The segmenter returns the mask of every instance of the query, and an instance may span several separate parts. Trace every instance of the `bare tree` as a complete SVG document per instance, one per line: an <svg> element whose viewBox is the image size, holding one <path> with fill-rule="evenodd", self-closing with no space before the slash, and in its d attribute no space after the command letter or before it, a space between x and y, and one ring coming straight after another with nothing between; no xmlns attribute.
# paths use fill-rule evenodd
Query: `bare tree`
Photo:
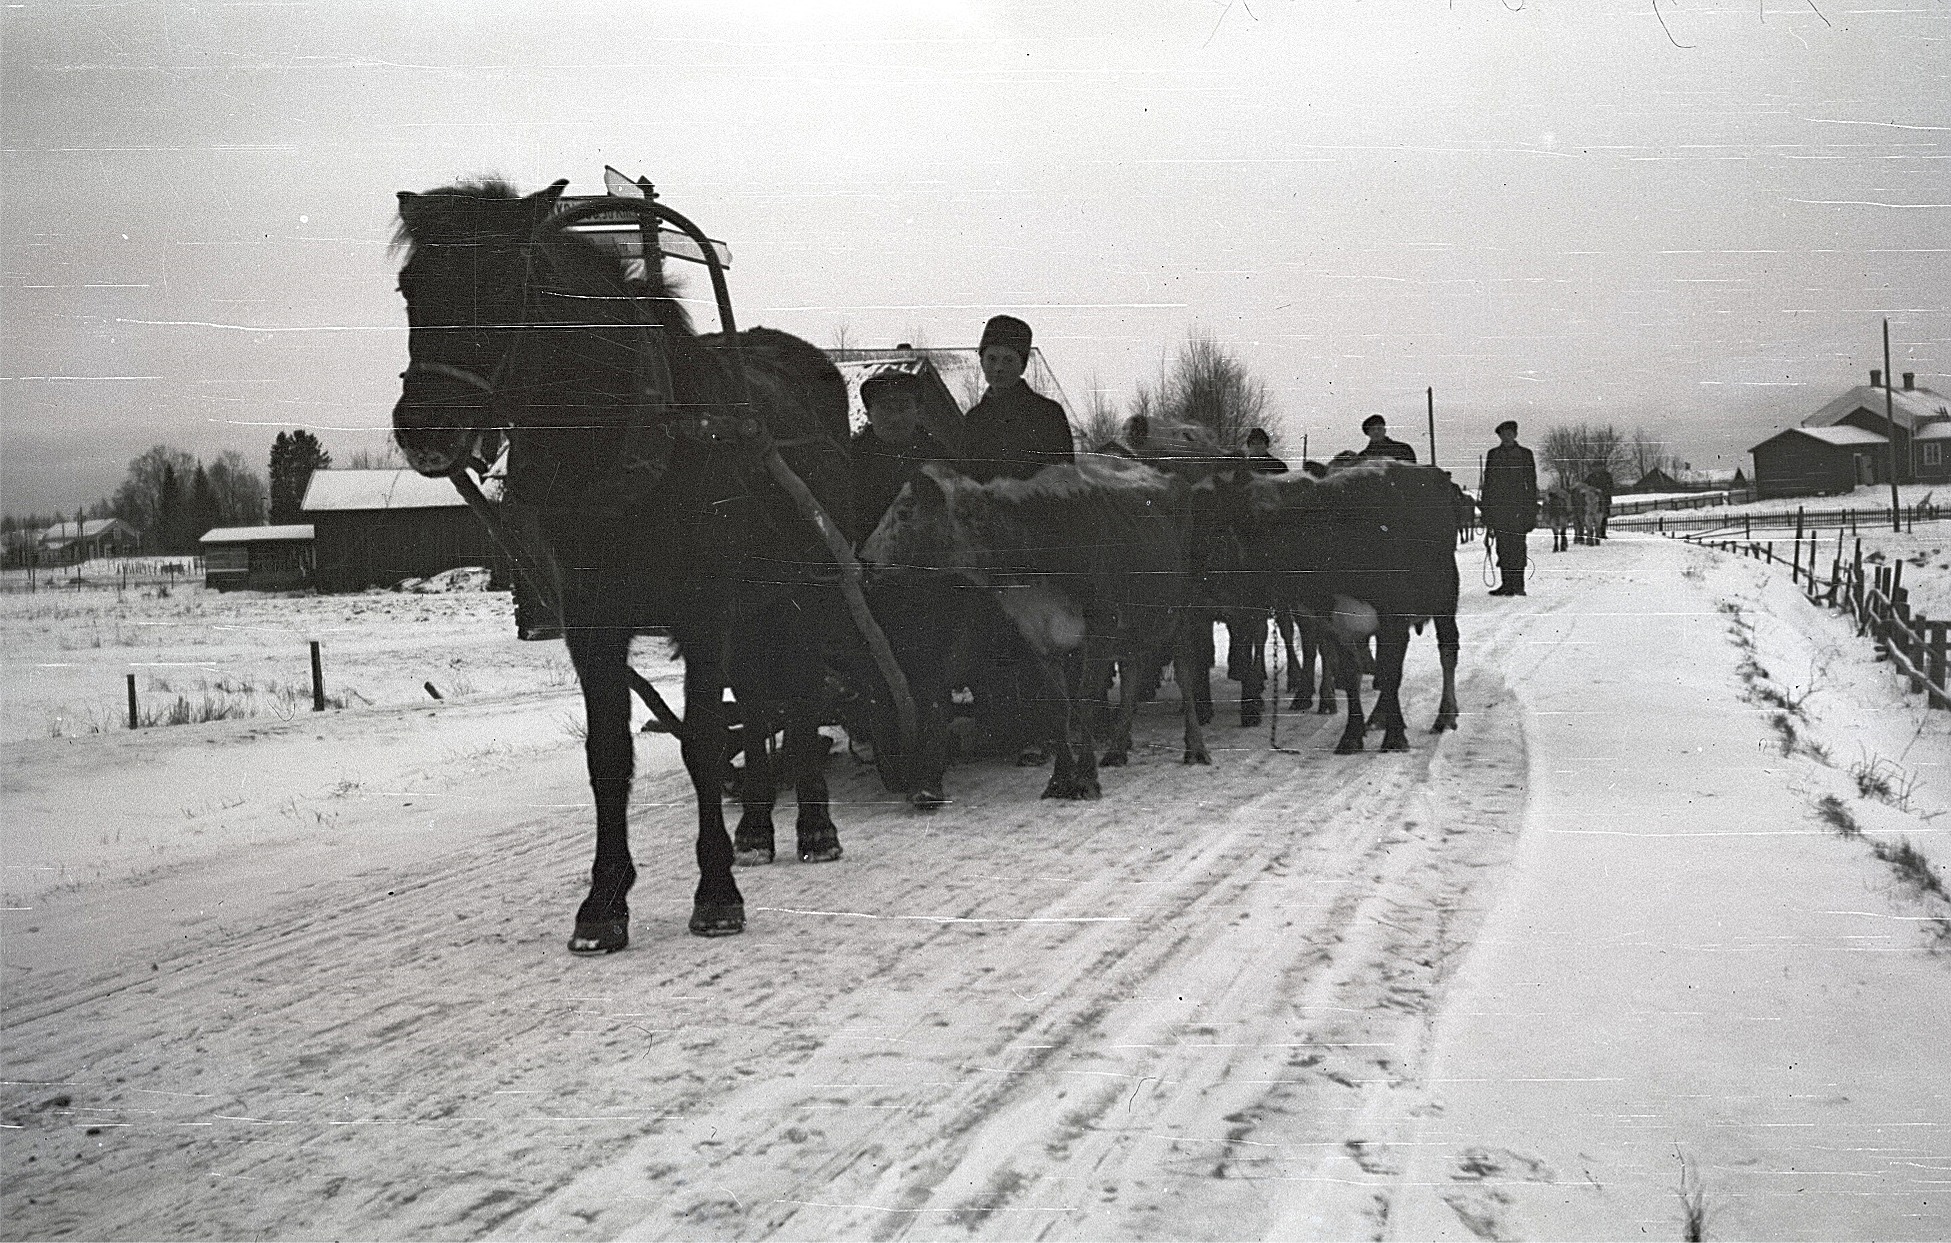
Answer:
<svg viewBox="0 0 1951 1243"><path fill-rule="evenodd" d="M410 466L397 446L389 437L378 449L364 448L354 449L348 456L344 469L361 470L380 470L405 469Z"/></svg>
<svg viewBox="0 0 1951 1243"><path fill-rule="evenodd" d="M1538 450L1546 465L1556 475L1561 486L1581 482L1593 471L1602 467L1616 475L1628 470L1630 463L1625 437L1612 424L1600 425L1581 422L1577 424L1553 426L1546 431Z"/></svg>
<svg viewBox="0 0 1951 1243"><path fill-rule="evenodd" d="M246 461L239 451L225 450L208 467L208 477L215 505L215 520L218 525L233 526L259 525L265 521L269 504L267 483Z"/></svg>
<svg viewBox="0 0 1951 1243"><path fill-rule="evenodd" d="M1084 451L1097 451L1120 438L1123 432L1124 420L1117 406L1110 398L1098 376L1093 374L1087 391L1089 396L1076 431L1076 442Z"/></svg>
<svg viewBox="0 0 1951 1243"><path fill-rule="evenodd" d="M1155 398L1160 413L1172 420L1200 425L1211 431L1222 449L1233 450L1241 448L1249 431L1264 424L1271 403L1267 386L1213 338L1195 335L1187 340L1163 378Z"/></svg>
<svg viewBox="0 0 1951 1243"><path fill-rule="evenodd" d="M1664 441L1642 427L1635 427L1624 449L1625 464L1632 470L1635 480L1657 470L1670 472L1678 466L1678 460L1668 449Z"/></svg>

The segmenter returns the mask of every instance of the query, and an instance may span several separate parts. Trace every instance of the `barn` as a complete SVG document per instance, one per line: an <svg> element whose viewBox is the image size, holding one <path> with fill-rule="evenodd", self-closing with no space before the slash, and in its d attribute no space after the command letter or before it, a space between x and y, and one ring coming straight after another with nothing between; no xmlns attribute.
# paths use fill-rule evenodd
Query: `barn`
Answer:
<svg viewBox="0 0 1951 1243"><path fill-rule="evenodd" d="M306 524L285 525L214 528L203 535L199 541L205 569L205 586L221 590L293 590L310 584L313 566L314 527Z"/></svg>
<svg viewBox="0 0 1951 1243"><path fill-rule="evenodd" d="M38 563L42 565L78 565L95 558L130 555L138 551L141 538L132 526L117 518L58 523L39 533L36 548Z"/></svg>
<svg viewBox="0 0 1951 1243"><path fill-rule="evenodd" d="M1799 426L1754 446L1756 491L1759 496L1785 496L1846 490L1857 485L1889 483L1893 452L1896 482L1951 480L1951 399L1915 382L1915 373L1903 372L1901 386L1883 387L1884 374L1878 369L1870 371L1870 384L1850 388L1801 421Z"/></svg>
<svg viewBox="0 0 1951 1243"><path fill-rule="evenodd" d="M327 470L313 473L301 509L314 531L314 585L322 592L341 592L393 586L405 579L423 577L462 566L489 566L493 588L507 587L510 567L479 520L447 480L423 477L411 470Z"/></svg>
<svg viewBox="0 0 1951 1243"><path fill-rule="evenodd" d="M1860 484L1883 482L1887 448L1887 438L1857 426L1838 426L1790 428L1750 448L1755 464L1755 484L1757 498L1846 493Z"/></svg>

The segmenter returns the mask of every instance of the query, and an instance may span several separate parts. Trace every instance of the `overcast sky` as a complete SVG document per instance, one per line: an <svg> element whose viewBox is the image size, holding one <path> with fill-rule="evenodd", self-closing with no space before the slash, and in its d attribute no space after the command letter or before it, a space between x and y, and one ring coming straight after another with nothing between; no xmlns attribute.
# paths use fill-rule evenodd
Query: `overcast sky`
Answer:
<svg viewBox="0 0 1951 1243"><path fill-rule="evenodd" d="M1024 316L1075 406L1095 383L1121 402L1192 332L1215 336L1269 384L1288 451L1358 446L1361 417L1380 411L1421 447L1425 386L1435 387L1439 459L1471 483L1492 422L1592 419L1657 430L1697 466L1747 464L1744 449L1880 367L1880 322L1889 316L1896 371L1951 389L1951 0L1232 0L921 4L879 0L659 3L336 0L330 3L27 2L0 10L0 128L4 128L0 503L9 511L68 509L112 491L130 457L161 441L207 456L235 447L261 465L276 430L307 425L338 453L379 445L405 360L404 315L387 246L397 192L497 172L529 191L560 177L596 193L604 163L651 177L668 202L732 245L739 318L830 343L971 345L992 312Z"/></svg>

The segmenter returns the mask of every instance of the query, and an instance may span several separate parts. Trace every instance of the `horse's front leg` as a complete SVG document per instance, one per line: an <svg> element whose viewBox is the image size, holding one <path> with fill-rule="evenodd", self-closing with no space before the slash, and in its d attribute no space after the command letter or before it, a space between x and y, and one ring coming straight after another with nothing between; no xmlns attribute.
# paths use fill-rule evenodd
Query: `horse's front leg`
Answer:
<svg viewBox="0 0 1951 1243"><path fill-rule="evenodd" d="M629 918L627 896L637 877L628 844L628 800L633 771L633 738L630 728L629 631L611 628L571 627L565 638L586 705L585 752L597 819L597 842L589 892L579 907L568 949L577 954L611 953L627 947Z"/></svg>
<svg viewBox="0 0 1951 1243"><path fill-rule="evenodd" d="M696 855L700 876L688 929L699 936L721 936L742 932L744 924L744 901L733 876L734 849L724 822L722 803L726 743L725 736L723 632L704 629L684 636L679 644L685 653L685 713L681 752L696 795L698 815Z"/></svg>
<svg viewBox="0 0 1951 1243"><path fill-rule="evenodd" d="M1286 690L1295 693L1294 710L1303 710L1313 704L1313 670L1311 656L1304 671L1296 649L1296 622L1290 610L1283 607L1275 610L1276 628L1284 648L1287 664ZM1301 695L1305 689L1305 698Z"/></svg>

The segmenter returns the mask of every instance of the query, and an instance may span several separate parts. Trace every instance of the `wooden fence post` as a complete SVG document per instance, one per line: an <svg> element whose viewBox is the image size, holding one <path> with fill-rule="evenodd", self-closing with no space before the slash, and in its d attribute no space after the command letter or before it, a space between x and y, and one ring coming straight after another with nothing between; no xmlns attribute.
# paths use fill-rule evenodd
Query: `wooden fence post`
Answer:
<svg viewBox="0 0 1951 1243"><path fill-rule="evenodd" d="M136 684L136 676L132 673L126 676L128 724L130 730L137 730L139 721Z"/></svg>
<svg viewBox="0 0 1951 1243"><path fill-rule="evenodd" d="M320 645L318 641L310 641L311 668L313 687L313 708L315 712L323 711L326 705L323 684Z"/></svg>
<svg viewBox="0 0 1951 1243"><path fill-rule="evenodd" d="M1951 632L1951 623L1940 621L1929 622L1927 664L1930 681L1941 691L1951 689L1947 687L1947 637Z"/></svg>

